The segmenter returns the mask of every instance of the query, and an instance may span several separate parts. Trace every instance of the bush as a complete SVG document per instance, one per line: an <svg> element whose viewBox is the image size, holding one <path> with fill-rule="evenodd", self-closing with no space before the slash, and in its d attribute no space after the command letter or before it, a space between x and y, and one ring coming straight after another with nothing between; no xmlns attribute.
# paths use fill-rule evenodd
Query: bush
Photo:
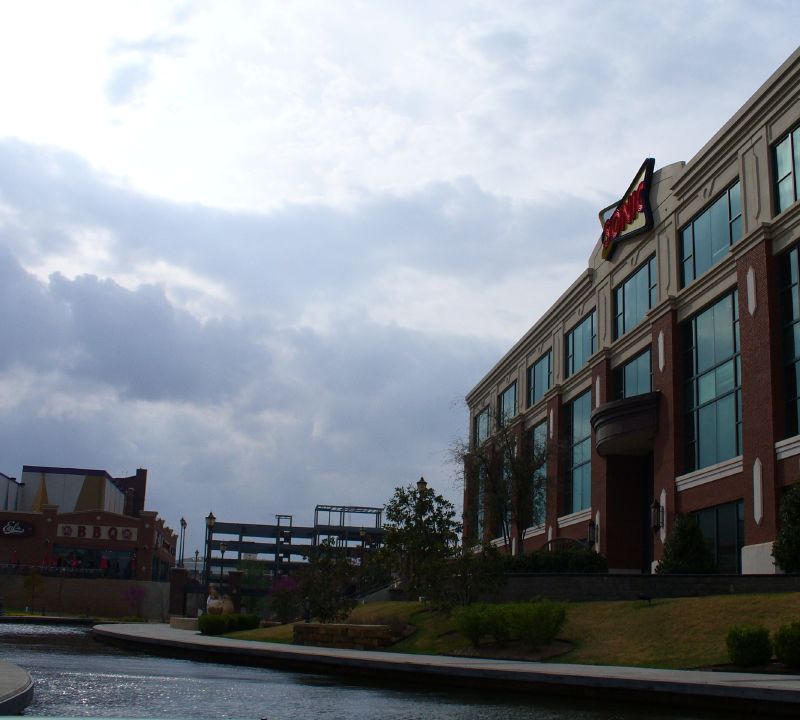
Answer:
<svg viewBox="0 0 800 720"><path fill-rule="evenodd" d="M756 665L762 665L768 663L772 655L772 647L769 637L769 631L762 625L740 625L730 629L726 637L726 643L729 657L732 663L740 667L746 667Z"/></svg>
<svg viewBox="0 0 800 720"><path fill-rule="evenodd" d="M456 630L467 638L473 646L477 647L483 637L489 633L489 627L488 618L489 614L487 605L483 603L477 603L470 605L461 607L455 610L453 614L453 619Z"/></svg>
<svg viewBox="0 0 800 720"><path fill-rule="evenodd" d="M541 600L536 602L520 603L511 606L511 621L514 635L530 649L535 649L552 641L563 626L566 618L566 609L562 603L549 600Z"/></svg>
<svg viewBox="0 0 800 720"><path fill-rule="evenodd" d="M513 573L604 573L608 572L607 560L602 556L589 547L577 542L567 547L551 550L541 550L516 556L506 556L504 572Z"/></svg>
<svg viewBox="0 0 800 720"><path fill-rule="evenodd" d="M790 667L800 667L800 622L794 622L789 625L781 626L776 632L774 636L774 645L775 655L778 661Z"/></svg>
<svg viewBox="0 0 800 720"><path fill-rule="evenodd" d="M221 635L227 632L227 623L226 616L220 615L214 615L206 613L199 617L198 622L198 626L201 633L205 635Z"/></svg>
<svg viewBox="0 0 800 720"><path fill-rule="evenodd" d="M663 556L656 570L656 574L689 573L708 573L714 570L714 560L699 526L695 518L689 515L677 515L672 528L666 539Z"/></svg>
<svg viewBox="0 0 800 720"><path fill-rule="evenodd" d="M497 645L502 646L506 645L512 636L511 613L509 606L505 605L487 605L486 621L487 625L487 632L494 640Z"/></svg>
<svg viewBox="0 0 800 720"><path fill-rule="evenodd" d="M800 484L791 487L785 492L780 503L780 528L772 550L772 554L776 562L784 572L791 573L800 572Z"/></svg>

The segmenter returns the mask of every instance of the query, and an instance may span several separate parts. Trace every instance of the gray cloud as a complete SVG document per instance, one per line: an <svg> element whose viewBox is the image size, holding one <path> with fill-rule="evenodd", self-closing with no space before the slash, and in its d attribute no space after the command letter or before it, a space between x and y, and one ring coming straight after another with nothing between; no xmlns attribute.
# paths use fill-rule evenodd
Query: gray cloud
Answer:
<svg viewBox="0 0 800 720"><path fill-rule="evenodd" d="M135 98L136 94L146 86L151 78L151 70L148 61L129 62L113 70L106 84L106 97L111 104L118 105L129 102Z"/></svg>

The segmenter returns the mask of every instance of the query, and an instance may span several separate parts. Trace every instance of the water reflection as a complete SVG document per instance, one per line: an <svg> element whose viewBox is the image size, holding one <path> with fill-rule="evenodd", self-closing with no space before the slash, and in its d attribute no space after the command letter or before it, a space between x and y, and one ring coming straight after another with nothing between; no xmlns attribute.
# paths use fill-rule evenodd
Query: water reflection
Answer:
<svg viewBox="0 0 800 720"><path fill-rule="evenodd" d="M524 697L505 698L501 694L457 692L356 684L325 676L163 658L119 649L92 641L87 628L0 624L0 657L27 669L36 681L34 701L26 715L74 717L202 718L268 718L274 720L293 718L318 718L322 720L475 720L487 718L494 720L632 720L636 718L689 720L703 716L682 712L671 714L629 706L599 708L593 705L567 704L559 700Z"/></svg>

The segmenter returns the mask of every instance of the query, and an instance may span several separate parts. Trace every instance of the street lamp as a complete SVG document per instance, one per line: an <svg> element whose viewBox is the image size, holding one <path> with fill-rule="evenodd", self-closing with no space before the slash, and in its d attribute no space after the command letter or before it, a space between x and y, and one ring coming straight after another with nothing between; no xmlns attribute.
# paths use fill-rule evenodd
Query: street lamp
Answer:
<svg viewBox="0 0 800 720"><path fill-rule="evenodd" d="M196 549L194 553L195 557L194 568L194 578L196 581L198 577L197 572L197 568L199 556L199 549Z"/></svg>
<svg viewBox="0 0 800 720"><path fill-rule="evenodd" d="M180 519L180 533L179 548L178 567L183 567L184 565L183 559L184 551L184 545L187 522L182 516Z"/></svg>
<svg viewBox="0 0 800 720"><path fill-rule="evenodd" d="M206 543L204 569L204 584L208 585L210 581L211 569L210 565L211 559L211 543L213 535L213 530L216 520L213 512L209 512L209 514L206 518Z"/></svg>
<svg viewBox="0 0 800 720"><path fill-rule="evenodd" d="M225 542L221 542L219 547L221 554L220 577L220 582L224 581L223 580L224 574L224 555L227 549L227 545Z"/></svg>

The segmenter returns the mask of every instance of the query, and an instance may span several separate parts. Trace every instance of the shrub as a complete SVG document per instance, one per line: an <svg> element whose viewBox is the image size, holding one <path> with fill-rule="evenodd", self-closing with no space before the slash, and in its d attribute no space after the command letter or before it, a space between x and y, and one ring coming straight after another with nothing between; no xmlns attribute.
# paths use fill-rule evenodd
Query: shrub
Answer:
<svg viewBox="0 0 800 720"><path fill-rule="evenodd" d="M775 655L778 661L790 667L800 667L800 622L795 622L778 628L774 636L774 645Z"/></svg>
<svg viewBox="0 0 800 720"><path fill-rule="evenodd" d="M453 614L453 619L456 629L470 641L473 646L478 646L482 638L489 633L488 612L488 606L483 603L476 603L474 604L457 608Z"/></svg>
<svg viewBox="0 0 800 720"><path fill-rule="evenodd" d="M740 667L766 664L772 656L772 647L767 629L760 625L740 625L730 629L726 637L726 643L729 657L732 663Z"/></svg>
<svg viewBox="0 0 800 720"><path fill-rule="evenodd" d="M608 572L607 560L602 556L589 547L576 542L570 546L553 550L541 550L516 556L508 556L505 560L505 572L512 573L604 573Z"/></svg>
<svg viewBox="0 0 800 720"><path fill-rule="evenodd" d="M563 626L566 618L566 609L562 603L549 600L541 600L536 602L518 603L511 607L512 628L514 635L530 649L534 649L552 641Z"/></svg>
<svg viewBox="0 0 800 720"><path fill-rule="evenodd" d="M790 573L800 572L800 484L791 487L785 492L780 503L780 528L772 550L772 554L776 562L785 572Z"/></svg>
<svg viewBox="0 0 800 720"><path fill-rule="evenodd" d="M226 616L220 615L214 615L206 613L199 617L198 622L198 626L201 633L205 635L220 635L227 632L227 621Z"/></svg>
<svg viewBox="0 0 800 720"><path fill-rule="evenodd" d="M503 646L508 642L512 635L512 614L508 605L504 605L495 604L486 606L487 610L486 614L487 632L494 640L498 645Z"/></svg>
<svg viewBox="0 0 800 720"><path fill-rule="evenodd" d="M677 515L672 528L666 539L663 556L656 570L656 574L689 573L705 573L712 572L714 567L714 560L699 526L695 518L689 515Z"/></svg>

